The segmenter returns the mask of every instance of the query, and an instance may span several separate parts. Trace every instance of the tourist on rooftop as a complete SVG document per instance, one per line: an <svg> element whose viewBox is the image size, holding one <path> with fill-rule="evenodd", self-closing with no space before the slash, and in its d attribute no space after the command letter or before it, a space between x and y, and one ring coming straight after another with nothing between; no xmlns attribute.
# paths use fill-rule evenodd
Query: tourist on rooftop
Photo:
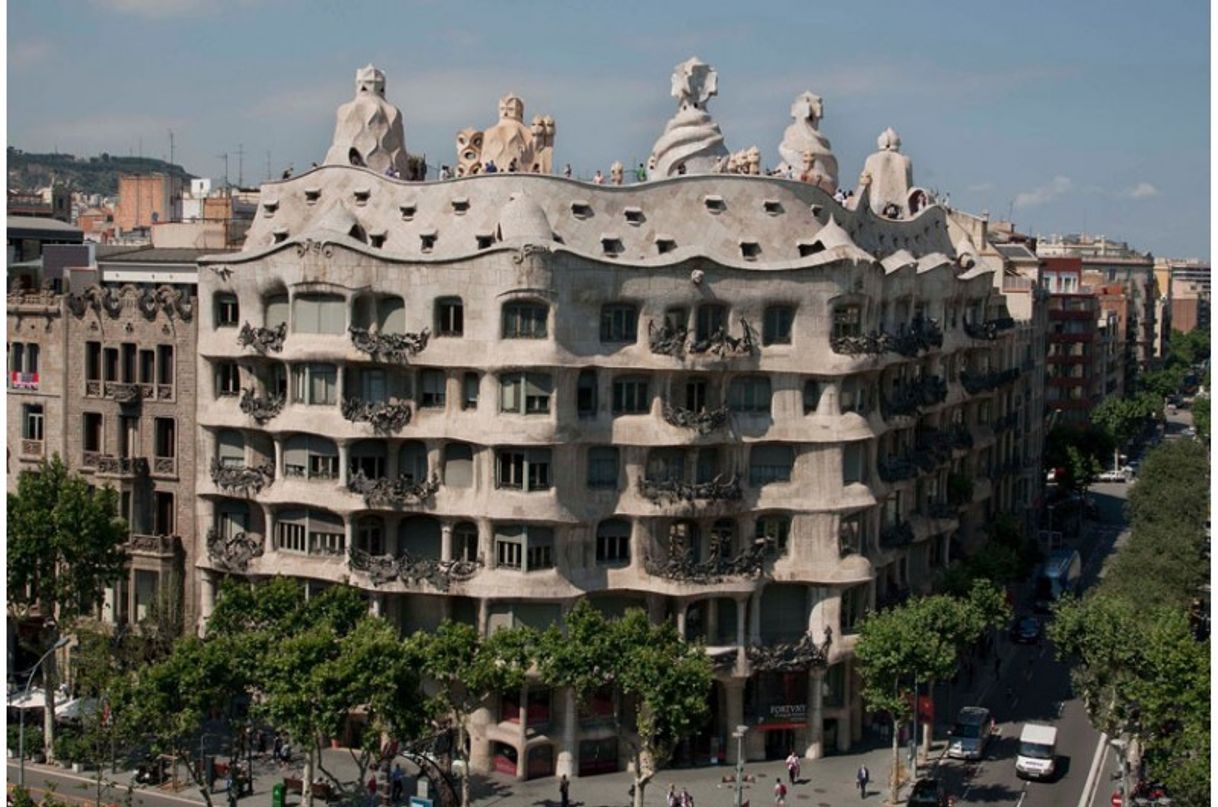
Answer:
<svg viewBox="0 0 1218 807"><path fill-rule="evenodd" d="M484 164L483 173L489 174L498 172L498 169L493 160L489 160Z"/></svg>
<svg viewBox="0 0 1218 807"><path fill-rule="evenodd" d="M440 169L439 176L439 180L448 180L452 178L452 173L450 167L447 165L442 165Z"/></svg>
<svg viewBox="0 0 1218 807"><path fill-rule="evenodd" d="M571 164L567 163L564 168L563 172L563 176L567 178L572 178L572 169Z"/></svg>
<svg viewBox="0 0 1218 807"><path fill-rule="evenodd" d="M509 173L513 173L517 172L518 168L517 160L514 157L509 163L507 170Z"/></svg>
<svg viewBox="0 0 1218 807"><path fill-rule="evenodd" d="M597 170L592 180L594 184L600 185L604 184L604 177L601 171Z"/></svg>
<svg viewBox="0 0 1218 807"><path fill-rule="evenodd" d="M642 183L646 181L647 177L647 172L644 163L640 162L635 172L636 182Z"/></svg>

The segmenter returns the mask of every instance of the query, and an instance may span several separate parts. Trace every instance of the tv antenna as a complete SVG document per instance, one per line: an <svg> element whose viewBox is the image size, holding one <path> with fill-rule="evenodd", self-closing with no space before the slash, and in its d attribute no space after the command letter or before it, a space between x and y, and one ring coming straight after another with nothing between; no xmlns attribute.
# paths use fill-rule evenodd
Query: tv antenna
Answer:
<svg viewBox="0 0 1218 807"><path fill-rule="evenodd" d="M243 187L243 157L244 155L243 144L239 144L237 149L238 163L238 188Z"/></svg>
<svg viewBox="0 0 1218 807"><path fill-rule="evenodd" d="M216 155L218 159L222 159L224 163L224 184L227 192L229 182L228 178L229 164L229 155L226 151L224 154Z"/></svg>

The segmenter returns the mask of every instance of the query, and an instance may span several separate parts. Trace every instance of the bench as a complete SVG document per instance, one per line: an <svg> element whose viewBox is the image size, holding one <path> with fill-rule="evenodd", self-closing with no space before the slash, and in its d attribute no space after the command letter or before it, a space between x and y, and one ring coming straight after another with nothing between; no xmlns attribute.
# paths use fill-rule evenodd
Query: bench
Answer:
<svg viewBox="0 0 1218 807"><path fill-rule="evenodd" d="M312 793L313 797L328 801L332 798L332 789L329 783L323 782L315 782L312 786ZM290 793L303 794L303 787L301 778L284 777L283 782L286 792Z"/></svg>

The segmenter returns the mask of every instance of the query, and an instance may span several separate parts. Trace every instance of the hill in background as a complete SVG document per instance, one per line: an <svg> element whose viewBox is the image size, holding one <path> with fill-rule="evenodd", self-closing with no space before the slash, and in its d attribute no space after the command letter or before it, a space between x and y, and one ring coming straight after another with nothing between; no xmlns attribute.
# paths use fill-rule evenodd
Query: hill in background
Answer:
<svg viewBox="0 0 1218 807"><path fill-rule="evenodd" d="M147 173L158 172L180 177L186 185L194 176L178 165L150 157L122 157L104 153L94 157L78 157L65 153L45 154L28 153L10 146L7 151L9 189L34 190L49 185L53 177L70 185L72 189L86 194L117 195L119 174L128 173Z"/></svg>

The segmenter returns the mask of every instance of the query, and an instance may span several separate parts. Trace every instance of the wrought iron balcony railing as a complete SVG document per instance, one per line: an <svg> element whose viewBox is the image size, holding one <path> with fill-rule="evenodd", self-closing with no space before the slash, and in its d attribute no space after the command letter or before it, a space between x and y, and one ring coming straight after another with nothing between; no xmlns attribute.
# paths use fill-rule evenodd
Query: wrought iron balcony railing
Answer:
<svg viewBox="0 0 1218 807"><path fill-rule="evenodd" d="M264 549L263 535L250 532L239 532L227 538L213 527L208 529L206 538L208 555L212 562L223 569L235 572L244 572L253 559L262 556Z"/></svg>
<svg viewBox="0 0 1218 807"><path fill-rule="evenodd" d="M287 329L286 323L281 323L273 328L261 327L253 327L246 321L238 333L237 340L239 345L243 347L251 347L260 354L265 355L269 352L277 353L282 351L286 337Z"/></svg>
<svg viewBox="0 0 1218 807"><path fill-rule="evenodd" d="M277 416L282 410L286 402L286 396L282 394L274 394L263 396L257 396L252 388L244 388L242 392L239 404L241 411L251 417L261 425Z"/></svg>
<svg viewBox="0 0 1218 807"><path fill-rule="evenodd" d="M149 465L147 459L142 457L117 457L109 455L99 455L95 465L98 474L120 478L133 478L147 476L149 471Z"/></svg>
<svg viewBox="0 0 1218 807"><path fill-rule="evenodd" d="M409 401L383 401L375 402L365 401L359 398L344 398L341 405L341 412L345 419L352 422L368 422L376 432L386 433L399 431L409 423L412 417L412 409Z"/></svg>
<svg viewBox="0 0 1218 807"><path fill-rule="evenodd" d="M663 405L663 418L671 425L696 431L700 435L707 435L727 424L730 414L729 408L725 406L708 410L704 408L696 412L683 407L674 409L666 400Z"/></svg>
<svg viewBox="0 0 1218 807"><path fill-rule="evenodd" d="M350 566L352 570L366 574L373 585L378 587L399 580L409 585L417 585L424 581L440 591L448 591L452 583L471 579L483 566L482 560L443 560L435 558L414 558L408 552L396 557L389 555L373 555L359 548L352 548L350 554Z"/></svg>
<svg viewBox="0 0 1218 807"><path fill-rule="evenodd" d="M826 626L823 641L818 644L813 641L810 632L795 642L779 642L766 645L750 645L746 650L746 655L754 671L777 672L790 672L805 671L816 668L825 669L828 665L829 653L832 642L832 630Z"/></svg>
<svg viewBox="0 0 1218 807"><path fill-rule="evenodd" d="M241 493L248 498L264 489L263 488L272 483L275 477L275 470L273 464L267 463L253 467L223 465L218 458L213 458L210 467L210 471L213 482L219 488Z"/></svg>
<svg viewBox="0 0 1218 807"><path fill-rule="evenodd" d="M729 478L725 479L721 474L710 481L702 483L691 483L678 480L654 480L640 478L639 483L640 493L648 499L656 503L733 501L741 499L743 494L739 478L735 473Z"/></svg>
<svg viewBox="0 0 1218 807"><path fill-rule="evenodd" d="M379 360L395 363L403 363L426 348L430 338L430 331L427 327L417 333L397 333L372 332L367 329L351 326L349 332L353 346L358 350Z"/></svg>
<svg viewBox="0 0 1218 807"><path fill-rule="evenodd" d="M358 469L348 480L348 489L364 498L367 505L380 507L423 502L433 497L440 487L439 477L434 474L429 478L417 481L412 477L401 476L394 478L383 477L371 479Z"/></svg>
<svg viewBox="0 0 1218 807"><path fill-rule="evenodd" d="M760 538L734 556L730 555L729 541L712 541L708 559L696 561L689 551L676 551L663 561L647 558L644 565L648 573L657 577L684 582L702 584L718 582L730 577L757 578L764 574L767 561L775 554L772 542Z"/></svg>

